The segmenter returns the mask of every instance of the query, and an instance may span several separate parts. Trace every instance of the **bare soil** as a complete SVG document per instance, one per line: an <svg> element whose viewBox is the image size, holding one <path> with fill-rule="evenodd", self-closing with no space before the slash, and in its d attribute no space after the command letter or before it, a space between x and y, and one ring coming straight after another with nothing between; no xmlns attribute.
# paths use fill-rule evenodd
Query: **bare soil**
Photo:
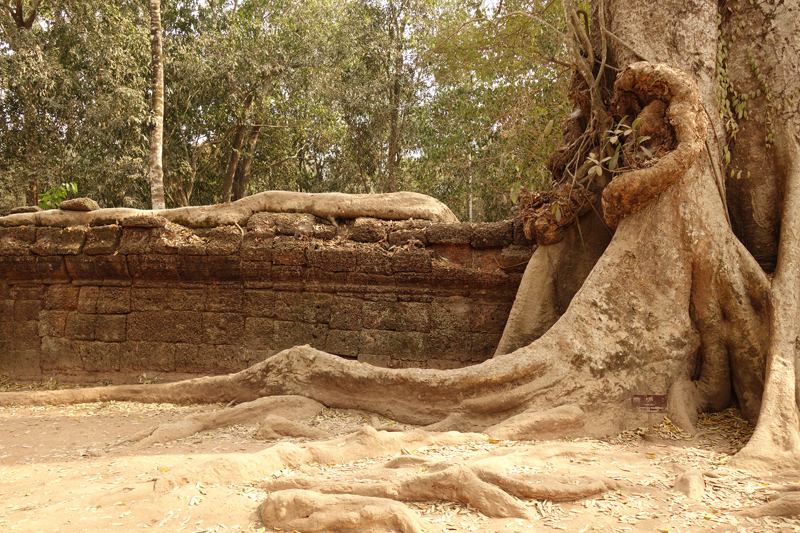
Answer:
<svg viewBox="0 0 800 533"><path fill-rule="evenodd" d="M421 516L429 531L519 532L527 531L702 532L799 532L799 518L743 518L735 512L776 498L776 478L754 475L727 467L727 461L749 436L752 428L732 411L704 417L700 436L691 438L664 421L643 438L643 429L602 440L582 439L535 442L498 441L483 439L455 446L426 446L389 456L279 470L262 479L239 479L232 483L206 484L191 478L207 464L219 469L238 462L283 440L302 446L306 439L256 440L257 423L198 433L188 438L147 447L115 443L149 426L177 421L191 413L224 409L221 405L202 406L108 402L68 406L0 407L0 527L3 531L48 532L131 531L150 528L165 531L273 531L277 528L262 523L257 509L268 493L258 486L265 481L296 474L313 475L321 480L364 481L363 474L402 454L451 463L513 453L540 458L517 466L518 473L550 473L607 477L619 481L619 489L574 502L523 501L537 519L490 518L470 506L443 501L423 501L404 504ZM326 410L305 422L341 437L370 423L370 414L356 411ZM672 488L677 475L693 467L704 473L705 495L695 501ZM155 479L185 471L185 481L170 491L156 491ZM779 483L800 485L800 472L784 473ZM382 425L410 428L382 418Z"/></svg>

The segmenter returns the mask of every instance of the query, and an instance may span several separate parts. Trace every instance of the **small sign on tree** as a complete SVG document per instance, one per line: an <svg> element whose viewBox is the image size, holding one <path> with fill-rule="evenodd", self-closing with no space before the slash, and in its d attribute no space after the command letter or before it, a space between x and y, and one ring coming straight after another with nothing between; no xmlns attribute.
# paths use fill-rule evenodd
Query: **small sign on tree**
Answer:
<svg viewBox="0 0 800 533"><path fill-rule="evenodd" d="M632 395L632 406L642 411L650 413L660 412L666 410L667 402L667 395Z"/></svg>

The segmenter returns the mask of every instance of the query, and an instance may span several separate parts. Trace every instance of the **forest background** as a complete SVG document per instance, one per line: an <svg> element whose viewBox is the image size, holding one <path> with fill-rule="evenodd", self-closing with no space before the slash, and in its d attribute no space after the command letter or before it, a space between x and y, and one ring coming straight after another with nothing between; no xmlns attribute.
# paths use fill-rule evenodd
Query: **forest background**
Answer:
<svg viewBox="0 0 800 533"><path fill-rule="evenodd" d="M569 112L566 96L570 72L565 48L551 28L563 28L563 11L559 1L503 0L496 2L441 0L161 0L165 97L163 164L167 207L218 203L226 199L224 187L227 175L231 200L266 190L367 193L407 190L425 193L444 201L462 220L489 221L507 218L521 187L548 188L550 180L545 164L560 135L553 126ZM45 190L65 184L76 183L79 195L93 198L103 207L151 207L148 162L153 114L149 14L147 2L88 0L5 0L0 7L0 215L17 205L36 204Z"/></svg>

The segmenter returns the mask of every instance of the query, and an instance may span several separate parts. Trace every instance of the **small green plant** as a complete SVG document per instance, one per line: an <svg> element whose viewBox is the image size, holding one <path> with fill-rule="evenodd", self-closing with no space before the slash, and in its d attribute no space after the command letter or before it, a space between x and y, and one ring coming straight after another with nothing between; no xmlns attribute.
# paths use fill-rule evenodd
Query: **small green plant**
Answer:
<svg viewBox="0 0 800 533"><path fill-rule="evenodd" d="M648 136L640 136L636 137L636 128L642 119L636 118L629 127L625 122L628 117L627 115L622 117L618 123L613 129L606 132L609 136L608 140L611 145L615 147L612 155L598 160L598 156L592 151L587 158L593 164L589 171L589 175L595 174L601 176L604 164L609 171L615 171L619 166L619 159L622 148L629 136L634 135L633 149L633 153L638 155L639 150L650 159L654 157L651 151L641 144L651 138Z"/></svg>
<svg viewBox="0 0 800 533"><path fill-rule="evenodd" d="M39 203L39 207L46 210L58 208L61 202L77 193L77 183L62 183L61 185L53 187L48 190L43 194Z"/></svg>

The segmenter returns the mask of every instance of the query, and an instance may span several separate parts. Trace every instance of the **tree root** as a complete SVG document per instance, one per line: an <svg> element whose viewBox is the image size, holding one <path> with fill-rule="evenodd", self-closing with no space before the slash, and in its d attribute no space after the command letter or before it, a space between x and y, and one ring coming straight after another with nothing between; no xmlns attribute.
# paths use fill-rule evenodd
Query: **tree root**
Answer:
<svg viewBox="0 0 800 533"><path fill-rule="evenodd" d="M751 508L745 510L738 513L741 516L753 518L768 516L784 516L784 517L800 515L800 493L793 492L789 492L779 496L776 500Z"/></svg>
<svg viewBox="0 0 800 533"><path fill-rule="evenodd" d="M298 445L287 442L280 442L258 453L246 456L215 460L195 465L183 471L170 471L155 481L155 490L166 491L185 483L222 484L261 479L283 469L294 468L314 463L321 464L338 464L350 461L396 454L426 446L449 446L488 441L488 437L479 434L445 433L435 433L418 430L395 433L379 432L369 426L363 426L360 430L349 435L322 442L314 442Z"/></svg>
<svg viewBox="0 0 800 533"><path fill-rule="evenodd" d="M115 446L133 441L138 446L149 446L191 436L198 432L237 424L250 423L264 417L268 417L262 425L265 436L260 438L277 438L281 436L312 436L312 438L327 438L331 436L325 432L308 427L309 431L302 435L294 435L302 430L281 422L290 422L285 419L307 419L319 413L324 408L322 404L302 396L274 396L259 399L238 405L232 408L208 413L199 413L187 416L179 422L164 424L146 429L116 442ZM276 429L276 436L269 436L268 427L274 425L284 430Z"/></svg>
<svg viewBox="0 0 800 533"><path fill-rule="evenodd" d="M323 482L309 476L283 478L263 483L261 487L268 491L294 489L298 488L331 494L351 494L404 501L446 500L472 506L488 516L506 518L530 518L528 509L515 498L501 488L480 478L471 467L461 464L437 463L424 473L377 483L331 481ZM371 478L384 478L390 476L391 470L384 472L376 472L364 473Z"/></svg>
<svg viewBox="0 0 800 533"><path fill-rule="evenodd" d="M557 501L572 501L593 496L617 487L618 483L610 479L573 476L562 476L546 474L510 474L503 471L516 461L532 458L519 454L509 454L513 456L483 458L471 464L442 462L413 457L400 457L391 461L382 467L359 472L357 481L344 481L340 479L326 481L314 476L302 475L272 479L261 483L260 487L270 492L296 489L311 490L327 494L350 494L404 501L447 500L474 507L488 517L509 518L532 518L531 511L516 498ZM398 474L396 470L405 468L405 475Z"/></svg>
<svg viewBox="0 0 800 533"><path fill-rule="evenodd" d="M82 225L101 225L116 224L128 217L144 214L159 215L174 223L193 228L208 228L226 225L245 225L252 214L260 212L309 213L325 219L334 218L352 219L366 217L394 220L421 219L441 223L457 223L458 220L449 208L436 199L419 193L403 192L380 194L308 193L284 191L266 191L230 203L207 206L196 206L154 211L123 208L112 208L83 212L76 211L50 210L33 213L24 213L0 217L0 226L15 226L26 225L64 227Z"/></svg>
<svg viewBox="0 0 800 533"><path fill-rule="evenodd" d="M262 440L269 440L284 437L302 437L312 439L326 440L333 437L333 434L326 431L293 421L277 415L267 415L264 419L259 430L256 435L256 438Z"/></svg>
<svg viewBox="0 0 800 533"><path fill-rule="evenodd" d="M311 491L301 490L284 490L269 495L261 506L260 515L265 524L288 531L300 531L304 533L355 531L369 533L388 533L392 532L411 533L423 533L423 524L420 518L403 504L392 500L354 495L326 495Z"/></svg>

